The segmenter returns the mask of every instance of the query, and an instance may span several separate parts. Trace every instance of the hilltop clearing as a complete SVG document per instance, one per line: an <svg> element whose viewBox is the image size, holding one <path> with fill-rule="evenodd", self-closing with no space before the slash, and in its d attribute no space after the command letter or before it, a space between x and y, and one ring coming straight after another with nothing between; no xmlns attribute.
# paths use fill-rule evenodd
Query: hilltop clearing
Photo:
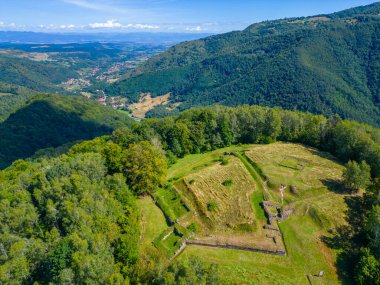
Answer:
<svg viewBox="0 0 380 285"><path fill-rule="evenodd" d="M309 279L312 284L337 284L336 252L322 242L323 236L331 236L330 232L336 228L345 224L346 198L350 196L344 193L339 186L343 167L329 154L296 144L276 143L267 145L247 145L222 149L200 155L190 155L180 160L169 169L168 177L172 187L158 191L155 197L159 206L169 219L169 226L177 227L180 234L164 247L160 243L172 238L158 232L162 229L162 222L150 223L150 232L157 233L150 237L160 252L168 258L172 258L184 241L182 233L190 237L180 259L189 256L197 256L211 263L220 264L224 281L239 284L306 284ZM272 203L279 206L272 224L273 228L268 228L270 218L263 208L263 203ZM150 216L152 211L156 211L153 202L145 200L141 209L144 216ZM182 211L176 211L177 214L166 214L182 204L186 208ZM279 213L284 209L292 209L287 217L280 218ZM282 203L279 189L282 184L286 186ZM315 277L321 270L325 272L323 278ZM194 236L190 236L188 231L194 232ZM149 210L146 203L151 203ZM280 251L286 252L282 257ZM171 233L164 229L163 233ZM167 197L168 190L171 194Z"/></svg>

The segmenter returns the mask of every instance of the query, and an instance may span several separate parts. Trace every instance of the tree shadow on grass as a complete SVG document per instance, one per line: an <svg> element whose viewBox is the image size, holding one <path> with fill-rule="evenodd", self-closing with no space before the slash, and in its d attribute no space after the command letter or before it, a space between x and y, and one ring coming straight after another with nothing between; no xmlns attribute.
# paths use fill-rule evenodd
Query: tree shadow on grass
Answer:
<svg viewBox="0 0 380 285"><path fill-rule="evenodd" d="M80 114L67 111L57 107L46 101L35 101L11 115L7 120L0 125L0 168L4 168L8 166L15 160L30 157L38 150L48 148L54 148L74 141L91 139L95 137L111 133L111 128L93 121L86 121L81 118Z"/></svg>
<svg viewBox="0 0 380 285"><path fill-rule="evenodd" d="M328 190L333 192L337 194L350 194L348 190L343 186L341 182L336 180L330 179L323 179L325 180L321 180L322 184L328 188Z"/></svg>
<svg viewBox="0 0 380 285"><path fill-rule="evenodd" d="M335 162L339 164L343 164L342 163L339 159L329 152L325 151L323 151L313 148L309 148L309 152L310 150L312 154L315 155L319 156L319 157L334 161Z"/></svg>
<svg viewBox="0 0 380 285"><path fill-rule="evenodd" d="M348 208L346 212L345 211L346 217L347 225L341 226L334 230L331 230L329 236L322 236L321 240L330 248L338 251L338 254L336 264L340 281L344 284L355 284L355 283L352 277L352 273L358 261L358 251L365 237L361 235L364 222L364 218L362 209L364 201L362 197L358 196L349 196L345 198L345 202Z"/></svg>

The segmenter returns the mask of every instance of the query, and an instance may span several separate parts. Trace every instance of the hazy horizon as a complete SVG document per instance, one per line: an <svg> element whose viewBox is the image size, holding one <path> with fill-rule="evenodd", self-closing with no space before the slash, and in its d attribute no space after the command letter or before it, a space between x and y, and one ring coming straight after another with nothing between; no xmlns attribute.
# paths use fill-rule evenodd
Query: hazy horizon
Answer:
<svg viewBox="0 0 380 285"><path fill-rule="evenodd" d="M178 33L220 33L243 29L253 23L282 18L309 16L330 13L358 6L370 4L377 1L363 0L355 1L351 0L323 1L312 0L308 1L295 0L285 1L274 0L266 1L258 1L238 0L233 2L225 0L217 1L208 0L204 1L197 0L193 1L175 0L130 0L126 1L116 0L96 0L92 1L86 0L18 0L12 1L2 0L0 4L0 31L21 31L59 33L120 33L143 32Z"/></svg>

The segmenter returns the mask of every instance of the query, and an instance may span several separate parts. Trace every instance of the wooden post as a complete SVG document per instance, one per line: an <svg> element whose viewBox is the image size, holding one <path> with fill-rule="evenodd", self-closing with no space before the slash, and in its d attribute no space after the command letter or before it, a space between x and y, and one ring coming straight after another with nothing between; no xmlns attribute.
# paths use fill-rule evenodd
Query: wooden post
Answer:
<svg viewBox="0 0 380 285"><path fill-rule="evenodd" d="M286 187L285 185L282 185L279 190L281 195L281 205L283 205L284 195Z"/></svg>

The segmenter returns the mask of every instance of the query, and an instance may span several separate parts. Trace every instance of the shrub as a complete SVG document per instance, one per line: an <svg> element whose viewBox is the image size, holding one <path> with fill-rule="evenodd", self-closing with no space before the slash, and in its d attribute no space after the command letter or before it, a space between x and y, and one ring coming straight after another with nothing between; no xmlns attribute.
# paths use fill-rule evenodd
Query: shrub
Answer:
<svg viewBox="0 0 380 285"><path fill-rule="evenodd" d="M221 162L221 165L226 166L224 165L228 165L229 161L227 158L223 157L222 157L218 160Z"/></svg>
<svg viewBox="0 0 380 285"><path fill-rule="evenodd" d="M168 162L169 165L172 165L176 163L177 162L177 158L174 153L169 150L167 151L166 152L166 158Z"/></svg>
<svg viewBox="0 0 380 285"><path fill-rule="evenodd" d="M196 224L194 223L191 224L186 228L192 232L197 232L198 228Z"/></svg>
<svg viewBox="0 0 380 285"><path fill-rule="evenodd" d="M371 169L369 165L364 161L360 162L362 163L358 163L355 161L350 161L346 164L346 168L343 172L343 183L345 187L353 192L358 192L360 189L365 188L370 184L371 174Z"/></svg>
<svg viewBox="0 0 380 285"><path fill-rule="evenodd" d="M233 184L233 180L232 179L229 179L225 180L222 184L227 187L234 185Z"/></svg>
<svg viewBox="0 0 380 285"><path fill-rule="evenodd" d="M217 209L217 203L215 201L211 201L207 203L207 210L211 212L216 211Z"/></svg>

